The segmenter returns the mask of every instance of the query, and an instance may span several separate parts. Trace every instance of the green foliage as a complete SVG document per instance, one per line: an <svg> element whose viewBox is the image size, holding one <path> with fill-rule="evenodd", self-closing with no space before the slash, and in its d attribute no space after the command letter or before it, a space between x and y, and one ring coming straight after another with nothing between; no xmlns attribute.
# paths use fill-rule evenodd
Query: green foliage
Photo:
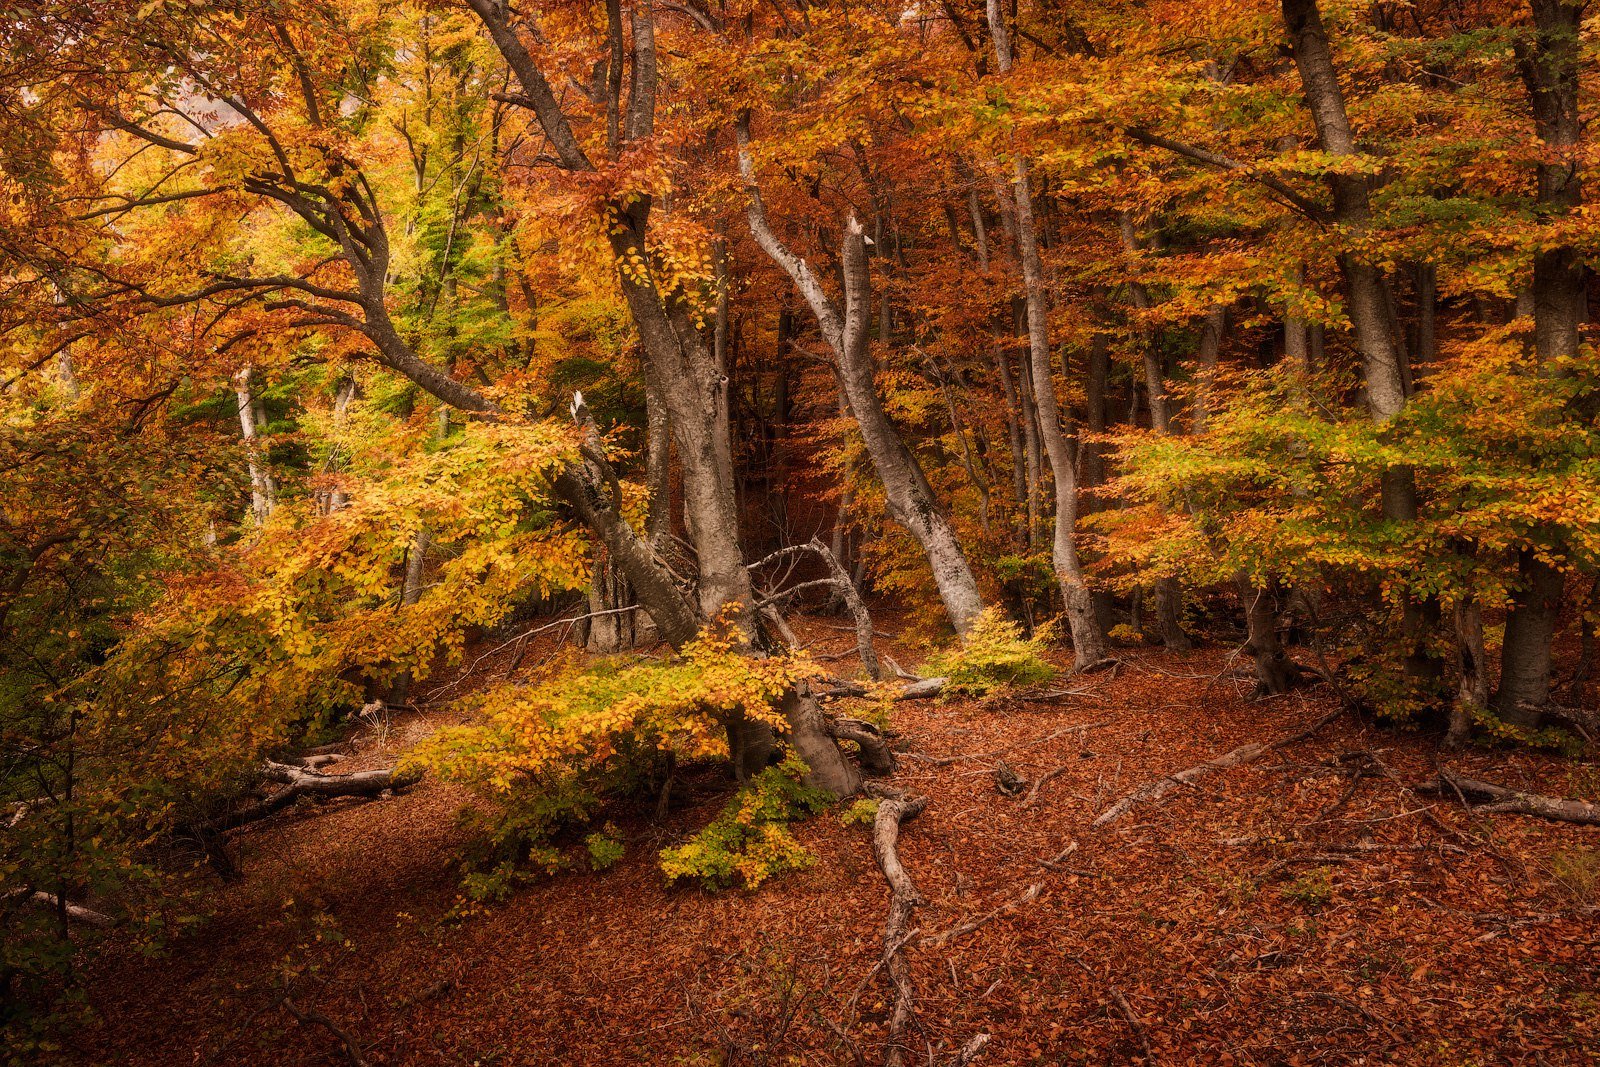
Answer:
<svg viewBox="0 0 1600 1067"><path fill-rule="evenodd" d="M839 819L842 826L871 826L875 819L879 805L877 799L863 798L855 801L840 812Z"/></svg>
<svg viewBox="0 0 1600 1067"><path fill-rule="evenodd" d="M831 800L825 792L805 786L800 780L806 769L797 757L789 756L779 766L767 768L755 776L710 824L685 845L663 849L659 862L670 883L685 879L697 880L708 889L724 888L740 881L746 889L753 889L774 875L810 866L816 860L794 837L787 824L823 810Z"/></svg>
<svg viewBox="0 0 1600 1067"><path fill-rule="evenodd" d="M946 676L945 693L960 695L984 696L998 690L1036 684L1048 680L1054 673L1054 668L1043 658L1046 636L1042 631L1026 639L1019 625L1011 621L997 608L990 607L983 612L961 645L933 657L925 664L924 671L931 676Z"/></svg>
<svg viewBox="0 0 1600 1067"><path fill-rule="evenodd" d="M1592 903L1600 893L1600 850L1576 847L1556 851L1551 857L1550 866L1551 874L1578 900L1585 903Z"/></svg>
<svg viewBox="0 0 1600 1067"><path fill-rule="evenodd" d="M1281 893L1284 898L1297 903L1312 911L1318 910L1327 904L1333 897L1334 890L1329 869L1320 867L1311 870L1294 879L1282 887Z"/></svg>
<svg viewBox="0 0 1600 1067"><path fill-rule="evenodd" d="M621 840L617 828L608 822L601 830L590 834L584 841L589 855L591 868L597 871L601 871L609 869L622 859L626 852L626 844Z"/></svg>
<svg viewBox="0 0 1600 1067"><path fill-rule="evenodd" d="M461 703L476 714L472 724L441 729L403 758L402 770L427 772L468 786L487 802L472 815L480 831L466 859L468 895L477 900L500 900L521 882L571 865L560 842L583 830L605 800L639 794L668 753L682 761L726 757L725 718L738 711L782 729L783 719L773 703L786 686L816 670L804 657L753 658L743 654L725 628L712 627L670 659L606 658L577 671L557 669L554 678L534 686L504 685ZM749 795L751 824L777 824L803 800L780 787L804 788L770 772ZM591 866L602 870L620 856L621 843L604 844L605 832L587 838ZM785 831L765 832L768 867L782 870ZM752 872L764 862L752 859Z"/></svg>

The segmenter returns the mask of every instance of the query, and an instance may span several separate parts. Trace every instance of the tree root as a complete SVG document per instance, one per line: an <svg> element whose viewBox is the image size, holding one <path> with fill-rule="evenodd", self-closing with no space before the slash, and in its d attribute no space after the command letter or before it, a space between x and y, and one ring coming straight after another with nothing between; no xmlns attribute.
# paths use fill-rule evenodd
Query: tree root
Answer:
<svg viewBox="0 0 1600 1067"><path fill-rule="evenodd" d="M292 1000L285 996L282 1002L283 1007L294 1017L301 1026L316 1025L321 1026L341 1042L346 1056L352 1067L369 1067L359 1045L351 1035L326 1015L318 1011L299 1008Z"/></svg>
<svg viewBox="0 0 1600 1067"><path fill-rule="evenodd" d="M1147 800L1157 800L1178 786L1188 784L1213 772L1249 763L1268 753L1309 738L1326 725L1344 713L1342 708L1325 716L1308 728L1272 743L1249 743L1222 755L1148 783L1119 799L1093 820L1092 826L1098 828L1109 824L1125 814L1138 804Z"/></svg>
<svg viewBox="0 0 1600 1067"><path fill-rule="evenodd" d="M873 846L878 864L891 889L889 914L884 927L882 965L888 974L895 993L886 1042L885 1067L902 1067L905 1061L902 1035L915 1010L909 964L901 951L914 934L907 931L914 909L924 901L898 858L897 845L901 824L919 815L927 806L927 797L880 800L874 823Z"/></svg>
<svg viewBox="0 0 1600 1067"><path fill-rule="evenodd" d="M892 774L896 768L896 760L883 731L871 723L857 719L840 717L828 721L826 727L829 734L836 739L854 742L860 750L860 763L864 773L881 776Z"/></svg>
<svg viewBox="0 0 1600 1067"><path fill-rule="evenodd" d="M1457 797L1476 812L1519 814L1587 825L1600 825L1600 805L1576 800L1523 792L1490 783L1463 777L1441 768L1436 781L1415 786L1415 791ZM1490 802L1472 808L1470 799L1486 798Z"/></svg>

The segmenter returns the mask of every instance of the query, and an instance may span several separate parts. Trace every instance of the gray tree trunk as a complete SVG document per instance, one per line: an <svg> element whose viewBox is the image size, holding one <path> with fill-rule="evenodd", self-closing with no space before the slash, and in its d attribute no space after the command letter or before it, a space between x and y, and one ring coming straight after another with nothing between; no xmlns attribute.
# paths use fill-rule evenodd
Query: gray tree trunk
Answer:
<svg viewBox="0 0 1600 1067"><path fill-rule="evenodd" d="M1039 430L1055 483L1056 497L1051 556L1061 590L1074 646L1075 667L1083 670L1106 660L1105 642L1075 540L1078 506L1075 458L1062 425L1052 372L1048 334L1045 283L1034 224L1028 158L1020 153L1014 158L1012 188L1016 217L1016 237L1025 288L1030 362ZM987 14L999 71L1007 74L1013 65L1011 43L1001 0L987 0Z"/></svg>
<svg viewBox="0 0 1600 1067"><path fill-rule="evenodd" d="M752 234L766 253L785 270L810 307L835 358L836 373L845 402L859 428L876 473L884 487L890 515L916 538L928 559L941 600L957 633L965 636L984 608L976 581L956 535L939 508L922 468L888 417L877 391L868 339L872 306L870 277L863 230L853 215L848 221L841 256L844 287L842 308L829 296L804 259L786 248L771 227L754 178L753 166L744 144L748 135L741 129L740 167L749 192L747 216Z"/></svg>
<svg viewBox="0 0 1600 1067"><path fill-rule="evenodd" d="M251 485L251 514L257 527L265 523L276 507L277 490L259 440L261 426L264 421L258 418L259 408L252 390L252 367L246 366L236 374L234 379L240 424L245 445L247 467Z"/></svg>

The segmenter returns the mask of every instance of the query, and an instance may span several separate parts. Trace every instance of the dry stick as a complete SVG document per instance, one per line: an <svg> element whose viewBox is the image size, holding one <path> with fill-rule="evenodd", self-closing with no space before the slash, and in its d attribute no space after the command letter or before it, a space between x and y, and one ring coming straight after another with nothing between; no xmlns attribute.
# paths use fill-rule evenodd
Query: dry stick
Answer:
<svg viewBox="0 0 1600 1067"><path fill-rule="evenodd" d="M1133 1011L1127 1000L1115 984L1105 979L1103 983L1107 992L1130 1026L1144 1051L1147 1063L1155 1063L1155 1057L1149 1039L1148 1030ZM1080 959L1074 956L1067 957L1094 980L1101 981L1093 969Z"/></svg>
<svg viewBox="0 0 1600 1067"><path fill-rule="evenodd" d="M1044 888L1044 882L1035 882L1016 898L1006 902L977 918L966 922L942 934L926 939L927 944L937 946L981 928L1000 916L1009 912L1024 904L1031 903L1039 898Z"/></svg>
<svg viewBox="0 0 1600 1067"><path fill-rule="evenodd" d="M1520 814L1588 825L1600 825L1600 805L1574 800L1524 792L1482 781L1459 776L1441 767L1437 782L1415 786L1416 791L1444 794L1447 788L1468 803L1468 797L1486 797L1494 802L1469 809L1478 812Z"/></svg>
<svg viewBox="0 0 1600 1067"><path fill-rule="evenodd" d="M908 800L892 799L880 800L874 823L873 847L880 868L891 889L890 907L883 934L884 949L882 963L895 989L895 1000L886 1041L885 1067L903 1067L901 1035L913 1012L913 994L908 963L901 950L910 937L907 931L911 915L922 899L896 853L900 824L919 815L929 803L925 796Z"/></svg>
<svg viewBox="0 0 1600 1067"><path fill-rule="evenodd" d="M990 1035L986 1033L980 1033L973 1036L956 1054L948 1063L948 1067L968 1067L981 1053L990 1041Z"/></svg>
<svg viewBox="0 0 1600 1067"><path fill-rule="evenodd" d="M1308 728L1269 744L1259 743L1246 744L1215 758L1148 783L1126 795L1097 816L1091 825L1097 828L1111 823L1145 800L1158 799L1178 786L1187 784L1213 772L1248 763L1268 753L1309 738L1325 726L1343 714L1345 709L1341 708L1324 716Z"/></svg>
<svg viewBox="0 0 1600 1067"><path fill-rule="evenodd" d="M342 1043L345 1052L353 1067L367 1067L367 1062L363 1056L359 1045L350 1034L321 1012L301 1009L285 996L283 1005L296 1019L302 1026L313 1024L323 1026Z"/></svg>
<svg viewBox="0 0 1600 1067"><path fill-rule="evenodd" d="M1042 775L1036 779L1023 803L1024 806L1030 806L1035 802L1042 788L1047 782L1063 773L1068 769L1067 765L1062 765Z"/></svg>

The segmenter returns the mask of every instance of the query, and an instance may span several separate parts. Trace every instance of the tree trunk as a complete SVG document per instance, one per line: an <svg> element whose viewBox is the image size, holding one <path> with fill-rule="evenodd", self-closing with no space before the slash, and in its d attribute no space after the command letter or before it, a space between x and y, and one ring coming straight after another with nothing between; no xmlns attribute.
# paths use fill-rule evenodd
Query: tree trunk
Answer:
<svg viewBox="0 0 1600 1067"><path fill-rule="evenodd" d="M1500 680L1494 703L1498 715L1506 721L1535 726L1541 718L1537 709L1548 702L1552 644L1559 617L1565 578L1562 571L1527 548L1518 553L1518 586L1512 595L1512 605L1508 614L1501 657Z"/></svg>
<svg viewBox="0 0 1600 1067"><path fill-rule="evenodd" d="M1020 153L1014 158L1012 187L1015 206L1017 242L1025 287L1030 361L1040 433L1055 481L1056 501L1052 556L1074 645L1075 669L1085 669L1106 660L1105 643L1074 537L1078 508L1075 460L1062 426L1052 373L1048 334L1045 283L1034 227L1028 158ZM1000 0L987 0L987 15L1000 72L1008 73L1012 64L1011 42Z"/></svg>
<svg viewBox="0 0 1600 1067"><path fill-rule="evenodd" d="M1481 614L1477 602L1469 598L1456 606L1454 618L1459 682L1457 698L1452 708L1446 738L1447 747L1458 747L1466 742L1470 733L1472 714L1475 710L1486 710L1488 706L1488 686Z"/></svg>
<svg viewBox="0 0 1600 1067"><path fill-rule="evenodd" d="M259 408L252 390L252 368L247 366L234 375L239 419L245 446L247 467L251 485L251 514L258 528L268 520L276 505L276 486L266 462L266 458L260 446L259 435L264 419L258 419Z"/></svg>
<svg viewBox="0 0 1600 1067"><path fill-rule="evenodd" d="M1580 29L1585 5L1568 0L1530 0L1536 33L1532 44L1518 44L1517 59L1532 107L1536 134L1549 156L1537 164L1537 197L1541 216L1555 220L1571 213L1583 203L1581 178L1577 161L1583 132L1579 106ZM1565 581L1558 565L1527 547L1518 553L1518 580L1507 619L1495 707L1502 719L1533 725L1540 719L1537 708L1548 702L1553 640L1558 624ZM1567 374L1564 363L1579 354L1580 328L1585 317L1587 276L1581 253L1570 244L1541 248L1534 254L1532 292L1535 355L1540 374ZM1558 547L1552 553L1559 561L1565 550Z"/></svg>
<svg viewBox="0 0 1600 1067"><path fill-rule="evenodd" d="M1172 433L1172 415L1163 359L1147 327L1138 324L1134 331L1143 362L1151 428L1156 434ZM1193 648L1193 642L1182 626L1181 612L1183 592L1177 577L1166 576L1155 582L1157 627L1163 646L1170 650L1181 651ZM1131 215L1125 212L1120 217L1120 231L1125 252L1132 256L1141 250ZM1133 280L1129 285L1131 301L1136 312L1150 311L1152 303L1146 286Z"/></svg>
<svg viewBox="0 0 1600 1067"><path fill-rule="evenodd" d="M741 128L740 166L750 194L747 214L752 235L772 259L784 269L812 309L824 338L835 355L837 379L849 410L858 425L875 470L884 487L890 515L916 538L928 559L941 600L957 633L965 636L984 608L976 581L955 534L939 507L920 464L888 417L877 391L868 339L871 310L871 285L863 230L853 215L847 223L841 258L845 296L842 310L827 294L805 260L786 249L769 224L748 153L743 147L748 134Z"/></svg>
<svg viewBox="0 0 1600 1067"><path fill-rule="evenodd" d="M1278 634L1278 614L1273 591L1255 584L1241 571L1234 581L1244 605L1248 636L1247 650L1254 661L1257 679L1256 695L1281 695L1292 686L1298 671L1286 653Z"/></svg>

